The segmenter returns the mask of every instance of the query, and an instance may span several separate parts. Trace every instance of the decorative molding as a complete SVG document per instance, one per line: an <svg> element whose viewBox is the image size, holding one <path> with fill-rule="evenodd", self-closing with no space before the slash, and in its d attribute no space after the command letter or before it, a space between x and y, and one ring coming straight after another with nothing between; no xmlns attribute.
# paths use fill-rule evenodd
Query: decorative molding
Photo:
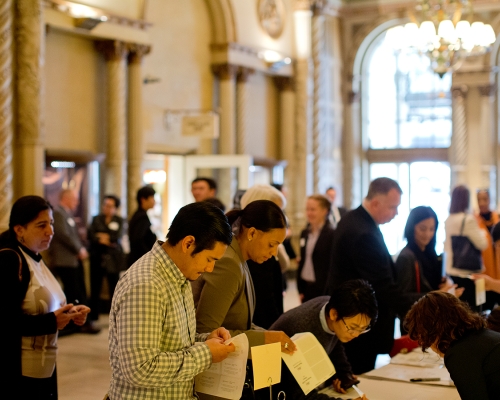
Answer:
<svg viewBox="0 0 500 400"><path fill-rule="evenodd" d="M281 76L274 76L273 79L276 86L280 91L294 91L296 86L296 82L295 78L291 77Z"/></svg>
<svg viewBox="0 0 500 400"><path fill-rule="evenodd" d="M257 5L257 14L260 26L268 35L274 39L276 39L280 37L283 31L286 19L287 19L285 6L284 5L283 0L258 0Z"/></svg>
<svg viewBox="0 0 500 400"><path fill-rule="evenodd" d="M129 54L128 55L128 60L129 64L140 64L142 61L143 57L151 52L151 46L140 44L132 43L128 43L127 46Z"/></svg>
<svg viewBox="0 0 500 400"><path fill-rule="evenodd" d="M459 85L461 86L456 86L452 87L451 92L452 90L452 95L453 99L460 97L461 98L466 98L469 89L467 85Z"/></svg>
<svg viewBox="0 0 500 400"><path fill-rule="evenodd" d="M128 54L129 46L127 43L121 41L115 40L104 40L100 41L95 41L95 48L104 55L106 61L118 61L124 59L127 54Z"/></svg>
<svg viewBox="0 0 500 400"><path fill-rule="evenodd" d="M101 15L106 17L105 23L110 23L130 27L136 29L146 30L148 27L152 26L152 24L144 20L135 19L117 15L104 10L99 8L89 6L85 6L96 13L96 15ZM75 19L75 16L71 14L71 9L69 5L71 2L63 0L43 0L43 5L48 8L52 9L67 15Z"/></svg>
<svg viewBox="0 0 500 400"><path fill-rule="evenodd" d="M235 77L238 71L239 67L235 65L226 63L224 64L213 64L211 65L211 69L213 74L220 79L231 79Z"/></svg>
<svg viewBox="0 0 500 400"><path fill-rule="evenodd" d="M495 96L497 91L497 87L496 84L490 83L490 84L478 86L479 91L481 96L484 97L493 97Z"/></svg>
<svg viewBox="0 0 500 400"><path fill-rule="evenodd" d="M243 67L238 67L237 76L237 83L243 83L247 82L248 78L249 75L254 73L255 71L254 69Z"/></svg>

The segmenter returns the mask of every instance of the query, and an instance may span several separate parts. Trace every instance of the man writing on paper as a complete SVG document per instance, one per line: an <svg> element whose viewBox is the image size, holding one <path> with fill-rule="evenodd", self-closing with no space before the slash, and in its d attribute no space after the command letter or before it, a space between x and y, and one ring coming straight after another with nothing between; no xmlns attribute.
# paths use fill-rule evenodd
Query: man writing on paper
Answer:
<svg viewBox="0 0 500 400"><path fill-rule="evenodd" d="M336 372L333 378L333 388L340 393L345 393L345 390L358 382L352 373L351 367L345 355L342 343L346 343L369 331L372 324L374 324L377 317L377 303L373 289L368 282L361 280L352 280L344 283L335 290L331 297L323 296L315 298L285 313L269 329L284 331L289 337L302 332L310 332L314 334L329 356L335 368ZM332 399L325 394L319 394L316 388L306 396L284 363L283 364L280 390L286 391L287 399L297 400L308 399Z"/></svg>
<svg viewBox="0 0 500 400"><path fill-rule="evenodd" d="M224 341L231 337L225 328L219 328L210 333L197 334L195 312L190 281L195 280L204 272L212 272L216 261L222 257L232 238L231 228L223 212L213 205L204 202L190 204L180 209L173 221L165 242L157 241L152 249L131 266L117 284L110 313L109 340L110 360L112 372L109 394L110 400L141 399L172 399L189 400L197 398L193 391L195 375L209 368L213 362L220 362L236 349L233 344L225 345Z"/></svg>

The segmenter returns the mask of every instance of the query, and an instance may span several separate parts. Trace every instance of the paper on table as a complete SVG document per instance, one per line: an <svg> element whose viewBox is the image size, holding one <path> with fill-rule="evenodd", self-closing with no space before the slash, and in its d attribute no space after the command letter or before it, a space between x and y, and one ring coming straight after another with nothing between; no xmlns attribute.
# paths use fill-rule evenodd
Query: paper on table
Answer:
<svg viewBox="0 0 500 400"><path fill-rule="evenodd" d="M415 366L389 364L380 368L367 372L363 376L374 379L384 379L410 382L410 379L419 378L440 378L440 381L430 381L418 383L419 384L426 384L446 386L454 386L447 369L445 368L424 368Z"/></svg>
<svg viewBox="0 0 500 400"><path fill-rule="evenodd" d="M436 353L429 348L425 354L421 348L416 348L406 354L400 353L393 357L392 357L390 362L391 364L406 365L422 367L431 368L441 368L444 363L443 359Z"/></svg>
<svg viewBox="0 0 500 400"><path fill-rule="evenodd" d="M296 352L292 355L282 353L281 356L290 371L306 395L319 385L335 374L335 369L323 347L312 333L308 332L304 333L298 333L291 338L294 342L297 348Z"/></svg>
<svg viewBox="0 0 500 400"><path fill-rule="evenodd" d="M199 374L195 378L195 391L229 399L240 399L243 390L243 386L246 374L246 364L248 356L248 349L249 345L247 336L244 334L240 334L226 341L227 345L232 342L235 347L235 352L229 354L227 358L219 363L213 363L209 369Z"/></svg>
<svg viewBox="0 0 500 400"><path fill-rule="evenodd" d="M476 306L483 305L486 301L485 280L484 278L479 278L474 281L475 285L476 301Z"/></svg>
<svg viewBox="0 0 500 400"><path fill-rule="evenodd" d="M281 343L273 343L264 345L251 347L252 361L253 370L254 390L257 390L264 387L269 387L270 383L273 385L279 383L281 380L281 359L280 355L281 351Z"/></svg>

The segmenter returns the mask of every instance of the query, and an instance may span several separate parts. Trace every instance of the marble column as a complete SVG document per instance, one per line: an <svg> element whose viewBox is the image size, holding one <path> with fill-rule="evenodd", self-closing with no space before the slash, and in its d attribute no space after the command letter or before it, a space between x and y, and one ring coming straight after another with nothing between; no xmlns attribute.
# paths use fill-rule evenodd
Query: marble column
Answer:
<svg viewBox="0 0 500 400"><path fill-rule="evenodd" d="M296 64L295 76L296 80L295 115L295 165L294 188L290 191L296 202L295 215L293 215L294 226L300 227L305 225L304 205L306 197L313 192L311 160L311 105L310 98L312 90L310 81L310 59L299 59Z"/></svg>
<svg viewBox="0 0 500 400"><path fill-rule="evenodd" d="M468 133L467 129L466 100L468 89L467 85L463 85L452 88L452 119L453 127L451 144L450 149L451 187L452 188L460 184L467 184L467 176L466 176L468 157Z"/></svg>
<svg viewBox="0 0 500 400"><path fill-rule="evenodd" d="M247 154L247 137L246 133L247 127L248 88L248 76L254 71L244 67L240 67L237 74L236 95L236 154Z"/></svg>
<svg viewBox="0 0 500 400"><path fill-rule="evenodd" d="M320 168L321 166L324 129L324 91L325 83L323 70L324 48L325 43L324 32L324 17L322 14L324 2L320 1L315 1L312 7L313 12L312 21L312 49L313 71L313 106L312 125L313 123L312 136L313 166L313 192L319 193Z"/></svg>
<svg viewBox="0 0 500 400"><path fill-rule="evenodd" d="M13 28L14 12L12 0L6 0L0 3L0 229L2 232L8 228L9 217L13 195L12 179L13 171L12 165L13 117L13 55L12 51L13 37Z"/></svg>
<svg viewBox="0 0 500 400"><path fill-rule="evenodd" d="M105 193L117 195L122 201L122 216L127 209L126 174L126 125L127 121L126 114L126 63L127 47L126 43L116 40L96 41L96 47L104 56L106 60L107 78L107 137L106 168L104 180Z"/></svg>
<svg viewBox="0 0 500 400"><path fill-rule="evenodd" d="M236 78L238 67L230 64L218 64L212 66L212 71L219 81L219 97L220 123L220 135L218 141L218 146L219 154L224 155L233 155L236 151ZM222 200L224 204L232 204L232 198L236 190L236 171L233 169L224 169L217 172L215 177L218 182L218 197Z"/></svg>
<svg viewBox="0 0 500 400"><path fill-rule="evenodd" d="M17 108L16 123L16 180L17 184L16 193L20 196L33 194L43 196L44 192L42 180L44 168L44 130L42 101L43 91L44 37L43 8L41 0L15 0L16 22L15 28L16 48L16 104Z"/></svg>
<svg viewBox="0 0 500 400"><path fill-rule="evenodd" d="M145 140L143 130L142 107L142 84L142 69L141 67L143 56L150 52L151 46L133 44L129 45L128 68L128 127L127 190L128 197L127 200L128 216L132 215L136 208L136 191L143 185L141 165L145 154Z"/></svg>

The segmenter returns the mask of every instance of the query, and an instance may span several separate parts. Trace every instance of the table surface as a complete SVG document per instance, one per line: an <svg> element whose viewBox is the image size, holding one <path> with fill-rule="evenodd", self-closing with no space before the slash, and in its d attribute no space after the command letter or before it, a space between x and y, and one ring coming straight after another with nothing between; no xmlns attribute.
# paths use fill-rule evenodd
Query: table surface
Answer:
<svg viewBox="0 0 500 400"><path fill-rule="evenodd" d="M460 397L455 387L437 386L415 383L385 380L378 380L360 376L359 378L360 382L357 386L360 390L364 392L368 400L460 400ZM344 399L353 399L359 397L352 387L346 395L342 395L327 387L320 392L325 393L333 397Z"/></svg>

